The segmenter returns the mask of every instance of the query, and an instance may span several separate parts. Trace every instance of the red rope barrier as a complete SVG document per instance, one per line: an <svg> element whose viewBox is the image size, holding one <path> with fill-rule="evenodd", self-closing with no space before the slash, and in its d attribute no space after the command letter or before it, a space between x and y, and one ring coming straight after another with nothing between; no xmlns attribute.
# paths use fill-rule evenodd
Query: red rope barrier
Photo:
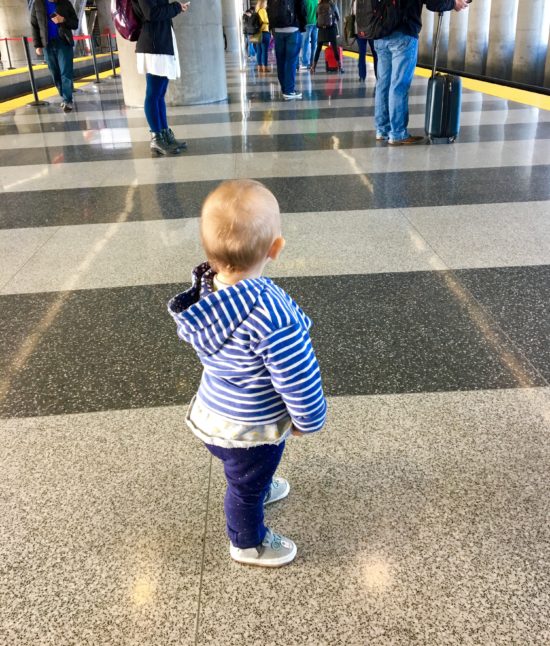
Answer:
<svg viewBox="0 0 550 646"><path fill-rule="evenodd" d="M32 42L34 38L26 36L24 37L9 37L0 38L0 41L4 41L22 42L24 38L28 42ZM88 40L92 39L90 35L76 35L78 36L73 36L73 40L77 41L84 40Z"/></svg>

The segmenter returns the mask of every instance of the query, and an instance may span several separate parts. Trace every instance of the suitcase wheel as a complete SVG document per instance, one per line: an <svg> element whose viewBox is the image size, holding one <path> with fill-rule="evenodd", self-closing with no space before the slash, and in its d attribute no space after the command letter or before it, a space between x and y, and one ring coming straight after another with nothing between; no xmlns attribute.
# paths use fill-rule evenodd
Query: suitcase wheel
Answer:
<svg viewBox="0 0 550 646"><path fill-rule="evenodd" d="M447 141L449 142L447 143L454 143L454 142L456 138L454 135L453 137L449 137Z"/></svg>

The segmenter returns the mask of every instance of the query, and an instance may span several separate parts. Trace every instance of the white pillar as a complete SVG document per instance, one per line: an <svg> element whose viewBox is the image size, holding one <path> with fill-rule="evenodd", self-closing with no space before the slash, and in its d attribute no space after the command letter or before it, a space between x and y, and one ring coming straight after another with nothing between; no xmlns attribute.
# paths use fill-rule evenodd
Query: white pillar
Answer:
<svg viewBox="0 0 550 646"><path fill-rule="evenodd" d="M121 76L124 99L126 105L130 107L143 107L146 87L145 76L138 74L135 49L135 43L128 41L117 35L117 40L119 63L121 71Z"/></svg>
<svg viewBox="0 0 550 646"><path fill-rule="evenodd" d="M544 87L550 89L550 33L549 35L546 58L545 69L544 83Z"/></svg>
<svg viewBox="0 0 550 646"><path fill-rule="evenodd" d="M173 21L179 53L182 74L181 78L170 83L167 98L168 105L193 105L220 101L227 99L227 91L221 2L192 2L187 12L177 16Z"/></svg>
<svg viewBox="0 0 550 646"><path fill-rule="evenodd" d="M532 85L542 85L544 76L544 69L546 49L542 33L544 18L545 0L522 0L519 4L518 11L512 71L512 80Z"/></svg>
<svg viewBox="0 0 550 646"><path fill-rule="evenodd" d="M485 73L487 57L489 28L490 22L491 0L471 3L467 11L468 19L467 44L465 56L465 70L473 74L481 75Z"/></svg>
<svg viewBox="0 0 550 646"><path fill-rule="evenodd" d="M489 39L486 74L491 77L503 79L510 79L511 75L518 4L518 0L493 0L491 8Z"/></svg>
<svg viewBox="0 0 550 646"><path fill-rule="evenodd" d="M97 13L97 17L99 25L100 33L102 34L107 32L114 33L114 27L111 14L111 0L96 0Z"/></svg>
<svg viewBox="0 0 550 646"><path fill-rule="evenodd" d="M31 36L30 18L26 1L20 0L0 0L0 38L18 38L22 36ZM9 41L7 45L9 48L10 55L13 67L23 67L27 65L24 49L22 42ZM6 47L6 42L0 43L0 51L2 56L2 60L5 70L8 66L8 59ZM32 52L34 50L34 43L29 43Z"/></svg>
<svg viewBox="0 0 550 646"><path fill-rule="evenodd" d="M422 28L419 37L419 53L418 60L423 64L429 65L432 61L433 45L434 23L434 13L428 10L424 7L422 14Z"/></svg>
<svg viewBox="0 0 550 646"><path fill-rule="evenodd" d="M464 10L459 12L452 11L450 13L449 43L448 48L447 67L451 69L460 71L464 70L468 29L468 10Z"/></svg>
<svg viewBox="0 0 550 646"><path fill-rule="evenodd" d="M227 52L238 52L241 44L240 29L240 23L242 4L241 0L222 0L222 21L223 29L227 42Z"/></svg>

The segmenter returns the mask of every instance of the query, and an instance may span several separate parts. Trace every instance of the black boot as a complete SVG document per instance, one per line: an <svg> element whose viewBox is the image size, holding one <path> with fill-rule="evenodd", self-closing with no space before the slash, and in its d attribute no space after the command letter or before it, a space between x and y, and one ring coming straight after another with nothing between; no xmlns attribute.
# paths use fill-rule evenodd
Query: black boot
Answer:
<svg viewBox="0 0 550 646"><path fill-rule="evenodd" d="M151 135L150 148L152 152L158 155L164 155L179 154L180 150L179 149L175 149L166 141L164 136L162 132L153 133Z"/></svg>
<svg viewBox="0 0 550 646"><path fill-rule="evenodd" d="M170 128L167 128L162 131L165 141L179 152L187 148L187 143L182 141L181 142L177 140L173 132Z"/></svg>

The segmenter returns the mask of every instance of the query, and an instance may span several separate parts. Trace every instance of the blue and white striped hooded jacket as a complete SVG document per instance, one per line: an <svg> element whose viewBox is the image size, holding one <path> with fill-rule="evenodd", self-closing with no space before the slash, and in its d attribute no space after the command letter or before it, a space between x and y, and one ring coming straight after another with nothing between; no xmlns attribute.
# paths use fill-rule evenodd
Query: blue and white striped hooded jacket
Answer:
<svg viewBox="0 0 550 646"><path fill-rule="evenodd" d="M326 415L326 402L323 393L320 371L309 337L310 320L290 297L270 279L263 277L244 280L230 287L217 291L213 289L214 272L206 262L194 269L192 288L170 299L168 309L176 323L179 337L193 346L204 367L197 398L207 409L229 420L250 426L275 423L289 416L297 429L304 432L313 432L322 429Z"/></svg>

